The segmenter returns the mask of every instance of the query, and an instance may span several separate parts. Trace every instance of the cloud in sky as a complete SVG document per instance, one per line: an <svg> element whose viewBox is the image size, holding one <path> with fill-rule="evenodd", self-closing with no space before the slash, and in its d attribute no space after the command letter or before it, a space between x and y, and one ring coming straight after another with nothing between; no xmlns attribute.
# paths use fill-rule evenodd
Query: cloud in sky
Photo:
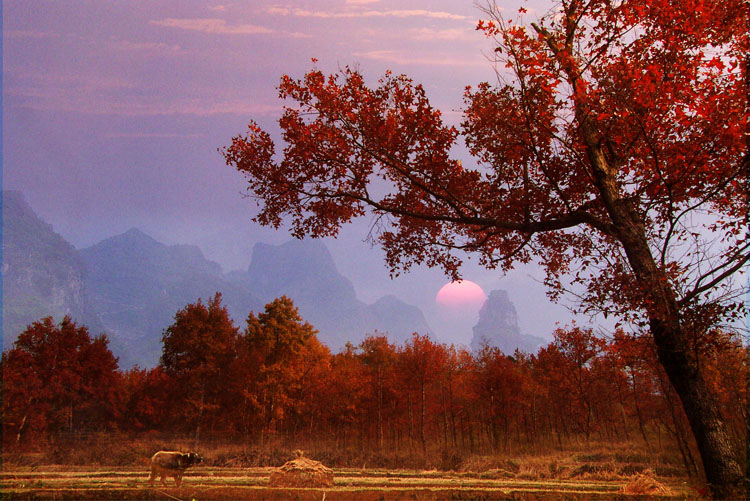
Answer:
<svg viewBox="0 0 750 501"><path fill-rule="evenodd" d="M130 40L111 40L108 45L114 50L129 51L145 51L152 54L156 52L176 54L182 52L181 47L177 44L169 44L162 42L128 41Z"/></svg>
<svg viewBox="0 0 750 501"><path fill-rule="evenodd" d="M97 96L85 93L62 90L54 91L35 89L24 93L25 99L17 101L12 107L38 111L75 112L93 115L114 115L124 117L140 117L189 115L203 117L220 115L259 116L275 116L281 113L283 106L279 102L261 103L248 98L218 99L212 95L201 98L181 98L169 100L140 99L133 97L121 97L101 95ZM20 92L9 91L9 94L18 96Z"/></svg>
<svg viewBox="0 0 750 501"><path fill-rule="evenodd" d="M126 78L118 75L104 74L84 74L72 71L38 71L34 68L9 66L4 69L6 80L3 91L4 94L23 96L33 96L38 95L44 90L54 90L61 93L64 89L74 89L78 92L84 93L108 91L120 91L134 88L137 84Z"/></svg>
<svg viewBox="0 0 750 501"><path fill-rule="evenodd" d="M444 54L424 55L414 55L413 53L394 50L372 50L374 51L354 52L353 55L355 56L373 60L409 66L423 65L432 66L467 67L480 67L489 65L487 60L479 57L475 58L468 58L448 57Z"/></svg>
<svg viewBox="0 0 750 501"><path fill-rule="evenodd" d="M167 18L160 20L151 20L150 24L167 27L200 32L211 34L234 35L244 35L269 34L275 31L271 29L263 26L248 24L228 25L225 19L213 18Z"/></svg>
<svg viewBox="0 0 750 501"><path fill-rule="evenodd" d="M474 29L460 29L456 28L442 29L436 29L424 27L418 29L410 30L409 33L415 40L424 41L447 40L471 40L476 38L476 34Z"/></svg>
<svg viewBox="0 0 750 501"><path fill-rule="evenodd" d="M474 20L470 17L443 11L434 11L423 9L401 10L355 10L343 12L326 11L322 10L314 11L299 8L279 7L269 7L266 11L270 14L289 16L313 18L333 19L354 18L384 18L388 17L401 18L421 17L426 18L452 20Z"/></svg>

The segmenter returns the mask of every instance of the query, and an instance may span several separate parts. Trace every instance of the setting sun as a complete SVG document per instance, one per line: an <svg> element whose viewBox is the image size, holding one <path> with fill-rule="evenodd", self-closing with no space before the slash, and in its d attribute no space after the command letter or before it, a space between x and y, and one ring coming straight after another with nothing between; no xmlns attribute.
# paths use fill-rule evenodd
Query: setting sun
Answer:
<svg viewBox="0 0 750 501"><path fill-rule="evenodd" d="M471 281L465 280L459 280L447 284L442 287L437 294L435 299L438 304L453 309L477 309L481 307L486 299L486 295L480 286Z"/></svg>

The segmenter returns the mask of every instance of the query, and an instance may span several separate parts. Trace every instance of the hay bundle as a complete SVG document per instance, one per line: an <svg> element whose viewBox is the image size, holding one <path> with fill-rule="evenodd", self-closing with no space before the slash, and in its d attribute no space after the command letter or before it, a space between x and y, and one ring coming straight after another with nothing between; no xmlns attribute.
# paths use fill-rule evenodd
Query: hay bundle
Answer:
<svg viewBox="0 0 750 501"><path fill-rule="evenodd" d="M298 457L295 459L286 463L270 475L270 485L280 487L332 487L334 482L333 470L316 461L303 457L301 451L298 451Z"/></svg>
<svg viewBox="0 0 750 501"><path fill-rule="evenodd" d="M629 483L624 486L621 490L624 494L639 495L664 496L671 496L672 494L671 490L666 486L657 480L650 471L647 470L646 472L635 475Z"/></svg>

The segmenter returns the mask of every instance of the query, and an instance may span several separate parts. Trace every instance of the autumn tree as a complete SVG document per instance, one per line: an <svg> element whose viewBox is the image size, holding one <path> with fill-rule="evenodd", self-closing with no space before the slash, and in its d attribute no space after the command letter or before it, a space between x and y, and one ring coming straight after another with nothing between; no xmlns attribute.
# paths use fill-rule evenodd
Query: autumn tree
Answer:
<svg viewBox="0 0 750 501"><path fill-rule="evenodd" d="M520 427L517 419L523 416L523 403L530 396L524 392L524 374L516 360L503 354L498 348L486 346L477 355L477 366L475 375L478 394L479 398L477 404L482 410L484 415L482 420L487 430L493 449L499 449L502 444L507 452L512 427L520 431Z"/></svg>
<svg viewBox="0 0 750 501"><path fill-rule="evenodd" d="M650 363L653 357L650 357L651 345L646 338L618 329L614 334L614 339L611 345L611 352L619 360L628 382L632 399L631 411L636 415L640 432L644 442L649 443L646 431L647 422L655 418L654 412L655 406L654 401L658 399L656 378Z"/></svg>
<svg viewBox="0 0 750 501"><path fill-rule="evenodd" d="M561 353L563 362L557 369L563 377L572 382L574 390L568 397L573 399L576 410L583 411L584 416L580 416L580 412L575 413L581 420L582 427L588 440L591 432L592 420L592 396L591 387L594 383L594 379L591 374L591 366L593 361L604 350L605 344L603 340L597 337L592 330L574 326L569 328L557 328L554 334L556 347Z"/></svg>
<svg viewBox="0 0 750 501"><path fill-rule="evenodd" d="M437 382L443 373L448 356L445 347L432 341L429 336L413 333L411 338L407 340L399 354L399 368L404 378L405 388L409 393L409 413L413 414L413 408L418 405L419 415L419 439L423 453L426 453L426 443L427 393L431 386ZM416 399L411 398L416 393Z"/></svg>
<svg viewBox="0 0 750 501"><path fill-rule="evenodd" d="M27 438L40 438L52 434L114 427L119 412L121 383L117 360L109 349L106 334L91 338L86 326L79 326L67 316L58 325L50 316L30 325L19 335L12 348L2 354L2 418L4 439L15 445L23 445Z"/></svg>
<svg viewBox="0 0 750 501"><path fill-rule="evenodd" d="M258 414L262 419L261 427L262 439L272 431L274 423L280 425L301 412L310 380L314 381L321 364L326 364L330 355L327 349L317 340L316 331L312 325L302 319L292 300L284 295L267 304L264 311L256 315L251 312L247 319L243 339L248 355L248 367L252 367L254 387L249 390L253 395L253 403Z"/></svg>
<svg viewBox="0 0 750 501"><path fill-rule="evenodd" d="M320 408L316 418L323 426L320 430L324 436L330 437L337 445L349 443L353 440L358 440L357 447L364 449L363 441L375 423L372 401L373 397L371 382L368 378L368 369L358 355L354 346L348 343L344 350L332 356L330 360L330 369L325 380L321 381L314 395Z"/></svg>
<svg viewBox="0 0 750 501"><path fill-rule="evenodd" d="M227 389L225 383L233 379L225 371L236 357L236 347L239 337L239 333L226 309L221 303L221 294L217 293L204 305L200 298L196 303L189 304L175 314L174 323L165 329L162 337L163 351L161 358L161 365L168 376L174 380L175 395L171 396L181 403L175 407L175 418L193 427L196 442L200 440L202 425L209 415L220 419L223 404L234 397Z"/></svg>
<svg viewBox="0 0 750 501"><path fill-rule="evenodd" d="M174 379L169 377L163 367L160 365L151 369L141 369L137 366L124 373L124 401L121 428L131 431L138 431L159 430L170 424L170 419L175 410L173 404L176 391Z"/></svg>
<svg viewBox="0 0 750 501"><path fill-rule="evenodd" d="M376 403L377 429L377 439L378 447L382 450L384 438L384 402L387 398L388 387L387 380L388 376L392 371L395 364L396 354L395 347L388 342L387 335L376 333L367 336L362 342L359 347L361 351L361 360L368 369L370 373L370 377L373 384Z"/></svg>
<svg viewBox="0 0 750 501"><path fill-rule="evenodd" d="M750 258L745 219L748 184L748 111L746 55L750 49L746 0L657 1L563 0L533 24L505 18L499 7L489 3L478 26L495 44L499 82L466 89L464 118L459 127L445 124L439 111L431 106L422 85L389 73L372 89L359 72L347 68L329 77L314 69L299 80L283 76L279 96L294 102L279 119L285 144L282 158L277 161L272 137L254 123L223 152L228 163L247 175L250 190L263 207L255 220L276 227L289 220L293 235L331 236L345 223L370 211L378 222L373 233L383 248L391 270L403 270L418 262L441 267L452 277L458 277L463 251L477 254L484 265L504 269L536 259L545 269L553 296L572 288L588 311L601 311L650 330L661 362L683 405L698 444L707 478L717 495L728 496L743 477L715 401L692 348L695 340L711 334L708 327L740 316L743 285L733 279ZM462 136L477 165L451 158L458 137Z"/></svg>

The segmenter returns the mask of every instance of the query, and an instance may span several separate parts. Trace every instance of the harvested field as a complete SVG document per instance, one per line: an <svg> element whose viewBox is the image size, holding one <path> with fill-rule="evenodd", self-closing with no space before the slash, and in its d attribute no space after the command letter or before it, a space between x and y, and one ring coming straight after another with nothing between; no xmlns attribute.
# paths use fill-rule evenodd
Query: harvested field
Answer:
<svg viewBox="0 0 750 501"><path fill-rule="evenodd" d="M460 499L495 500L508 499L575 499L579 500L600 499L636 499L642 496L628 494L622 490L628 483L628 479L613 481L573 480L528 480L508 478L482 478L476 474L428 471L334 469L334 486L327 488L278 488L269 485L269 478L275 468L237 468L199 467L186 471L182 488L177 488L168 480L166 488L158 484L153 488L148 487L148 469L134 468L46 466L36 468L24 467L4 468L1 478L2 491L0 495L3 499L46 499L213 500L382 500L408 499L427 500ZM659 499L683 499L697 498L696 492L677 481L671 482L662 480L672 494Z"/></svg>

